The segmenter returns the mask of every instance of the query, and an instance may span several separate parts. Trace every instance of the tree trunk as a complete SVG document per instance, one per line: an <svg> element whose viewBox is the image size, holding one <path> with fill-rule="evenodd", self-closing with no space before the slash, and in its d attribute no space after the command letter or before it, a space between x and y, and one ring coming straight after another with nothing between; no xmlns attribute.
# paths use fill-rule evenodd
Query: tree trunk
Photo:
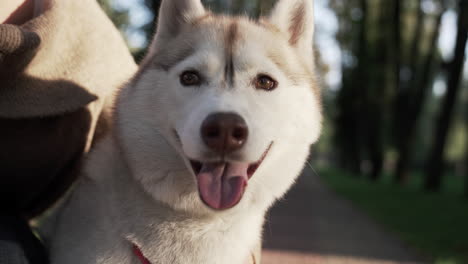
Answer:
<svg viewBox="0 0 468 264"><path fill-rule="evenodd" d="M336 128L335 140L340 151L340 162L342 167L351 171L354 175L359 176L361 172L362 150L363 144L363 136L364 131L363 126L366 122L361 119L366 114L363 108L364 98L367 94L368 76L368 40L367 36L368 16L368 5L367 0L360 0L359 4L362 14L362 19L358 23L357 35L358 35L357 41L352 43L347 49L354 51L359 62L356 66L352 68L343 67L343 73L342 86L337 98L338 112L335 122ZM342 32L343 35L353 36L354 29L352 33L346 32ZM360 85L355 85L357 81ZM349 5L349 2L344 3Z"/></svg>
<svg viewBox="0 0 468 264"><path fill-rule="evenodd" d="M406 132L406 127L412 123L410 118L407 115L408 109L410 105L409 100L411 98L410 91L414 86L409 83L416 84L417 68L419 57L419 47L423 30L424 14L422 8L422 0L418 0L417 7L417 13L416 24L413 31L409 58L409 70L411 74L410 82L401 80L399 82L395 107L394 125L396 138L395 141L398 152L398 158L395 172L394 183L403 184L407 181L409 160L410 140L408 140Z"/></svg>
<svg viewBox="0 0 468 264"><path fill-rule="evenodd" d="M360 146L359 127L357 123L358 109L358 104L355 99L356 87L354 87L351 80L356 77L349 77L350 73L346 73L346 69L343 68L344 75L343 76L343 85L337 99L338 109L338 114L335 123L337 128L334 136L339 150L339 160L342 168L352 172L352 175L356 176L360 175L360 169L361 155Z"/></svg>
<svg viewBox="0 0 468 264"><path fill-rule="evenodd" d="M437 54L437 41L439 37L442 17L446 9L444 5L441 11L437 16L430 42L430 47L424 61L420 78L417 76L412 76L411 86L415 88L414 92L409 92L409 94L406 113L401 124L405 132L399 141L398 150L399 155L397 161L395 181L400 184L404 184L407 180L408 174L408 168L411 161L413 145L412 145L414 137L416 133L422 110L428 93L431 89L431 85L433 78L433 72L435 57L436 52Z"/></svg>
<svg viewBox="0 0 468 264"><path fill-rule="evenodd" d="M453 61L451 63L449 69L447 87L447 92L444 98L441 112L437 121L435 136L435 142L430 153L427 165L425 185L425 189L429 191L436 191L440 190L443 170L444 158L444 152L448 133L452 119L457 95L460 85L465 55L465 49L467 41L468 27L468 1L464 0L459 0L459 7L458 24L456 44Z"/></svg>
<svg viewBox="0 0 468 264"><path fill-rule="evenodd" d="M393 64L394 70L393 74L394 82L394 88L397 93L400 89L400 81L401 59L401 42L402 38L401 33L401 0L395 0L394 6L393 17L393 59L394 59Z"/></svg>
<svg viewBox="0 0 468 264"><path fill-rule="evenodd" d="M413 38L411 42L411 47L409 57L410 58L409 63L409 68L411 75L410 82L406 84L405 90L411 90L414 84L415 86L417 79L417 72L420 56L420 45L423 33L424 27L423 29L424 21L424 14L422 4L423 0L418 0L416 24L413 33Z"/></svg>
<svg viewBox="0 0 468 264"><path fill-rule="evenodd" d="M464 172L465 177L464 178L464 195L468 200L468 145L467 143L465 153ZM465 105L465 122L467 129L468 127L468 98L466 98ZM468 87L465 86L465 89L467 89Z"/></svg>
<svg viewBox="0 0 468 264"><path fill-rule="evenodd" d="M468 200L468 146L466 151L465 166L465 171L464 188L464 192L465 198L467 198ZM468 119L467 122L468 124Z"/></svg>
<svg viewBox="0 0 468 264"><path fill-rule="evenodd" d="M384 147L385 143L384 136L384 129L389 102L392 87L392 83L396 83L394 76L395 70L394 65L399 63L398 56L391 56L399 46L400 16L400 0L395 1L382 1L379 6L380 12L377 25L378 32L373 40L369 41L374 45L370 46L372 51L370 63L371 67L366 68L367 75L370 75L370 86L367 92L367 115L368 127L366 136L368 143L368 153L371 164L371 168L369 176L371 180L376 181L382 176L384 157ZM393 13L388 13L387 10L393 10Z"/></svg>

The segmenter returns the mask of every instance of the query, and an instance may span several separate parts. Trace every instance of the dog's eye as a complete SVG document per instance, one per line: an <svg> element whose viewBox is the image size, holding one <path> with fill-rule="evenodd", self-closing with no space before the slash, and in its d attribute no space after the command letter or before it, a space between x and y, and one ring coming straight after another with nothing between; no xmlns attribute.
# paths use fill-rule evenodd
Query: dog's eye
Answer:
<svg viewBox="0 0 468 264"><path fill-rule="evenodd" d="M254 84L257 90L258 89L269 91L271 91L278 87L278 82L269 76L264 74L260 74L255 78L254 83Z"/></svg>
<svg viewBox="0 0 468 264"><path fill-rule="evenodd" d="M185 86L196 86L201 84L201 78L199 74L197 72L193 71L186 71L181 74L180 79L181 84Z"/></svg>

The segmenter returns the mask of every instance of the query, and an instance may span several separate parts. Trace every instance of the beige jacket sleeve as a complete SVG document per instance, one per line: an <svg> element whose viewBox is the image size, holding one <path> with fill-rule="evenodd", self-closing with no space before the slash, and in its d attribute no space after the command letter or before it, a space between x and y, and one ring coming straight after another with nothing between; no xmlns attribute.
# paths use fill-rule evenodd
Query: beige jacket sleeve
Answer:
<svg viewBox="0 0 468 264"><path fill-rule="evenodd" d="M106 116L102 113L109 113L116 91L133 75L137 68L120 34L94 0L71 1L67 0L51 0L51 4L45 12L21 26L0 25L0 164L0 207L21 212L30 216L41 212L59 198L73 181L82 156L90 149L96 130L104 132Z"/></svg>

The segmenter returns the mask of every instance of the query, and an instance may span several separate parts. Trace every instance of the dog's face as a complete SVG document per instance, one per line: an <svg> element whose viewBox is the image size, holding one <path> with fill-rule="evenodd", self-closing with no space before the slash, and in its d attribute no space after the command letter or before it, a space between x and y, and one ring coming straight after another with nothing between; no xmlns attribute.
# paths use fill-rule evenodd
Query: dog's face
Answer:
<svg viewBox="0 0 468 264"><path fill-rule="evenodd" d="M281 197L291 185L303 167L310 146L319 136L321 121L318 90L314 77L312 42L313 28L313 15L312 0L280 0L270 18L257 21L240 18L215 16L205 11L199 0L165 0L162 4L158 30L149 52L140 71L131 84L123 91L118 104L118 120L119 137L125 157L134 176L141 182L144 189L156 199L174 208L193 213L215 213L230 212L248 207L266 208L275 199Z"/></svg>

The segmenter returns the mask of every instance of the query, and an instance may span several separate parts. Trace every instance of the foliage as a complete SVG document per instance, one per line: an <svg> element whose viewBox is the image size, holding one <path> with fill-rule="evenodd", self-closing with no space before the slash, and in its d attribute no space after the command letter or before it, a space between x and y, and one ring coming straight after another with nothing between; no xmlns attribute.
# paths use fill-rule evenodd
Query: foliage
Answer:
<svg viewBox="0 0 468 264"><path fill-rule="evenodd" d="M116 27L120 29L123 33L129 22L129 17L128 10L119 10L113 7L112 2L112 0L97 0L97 1L103 10L109 17Z"/></svg>

